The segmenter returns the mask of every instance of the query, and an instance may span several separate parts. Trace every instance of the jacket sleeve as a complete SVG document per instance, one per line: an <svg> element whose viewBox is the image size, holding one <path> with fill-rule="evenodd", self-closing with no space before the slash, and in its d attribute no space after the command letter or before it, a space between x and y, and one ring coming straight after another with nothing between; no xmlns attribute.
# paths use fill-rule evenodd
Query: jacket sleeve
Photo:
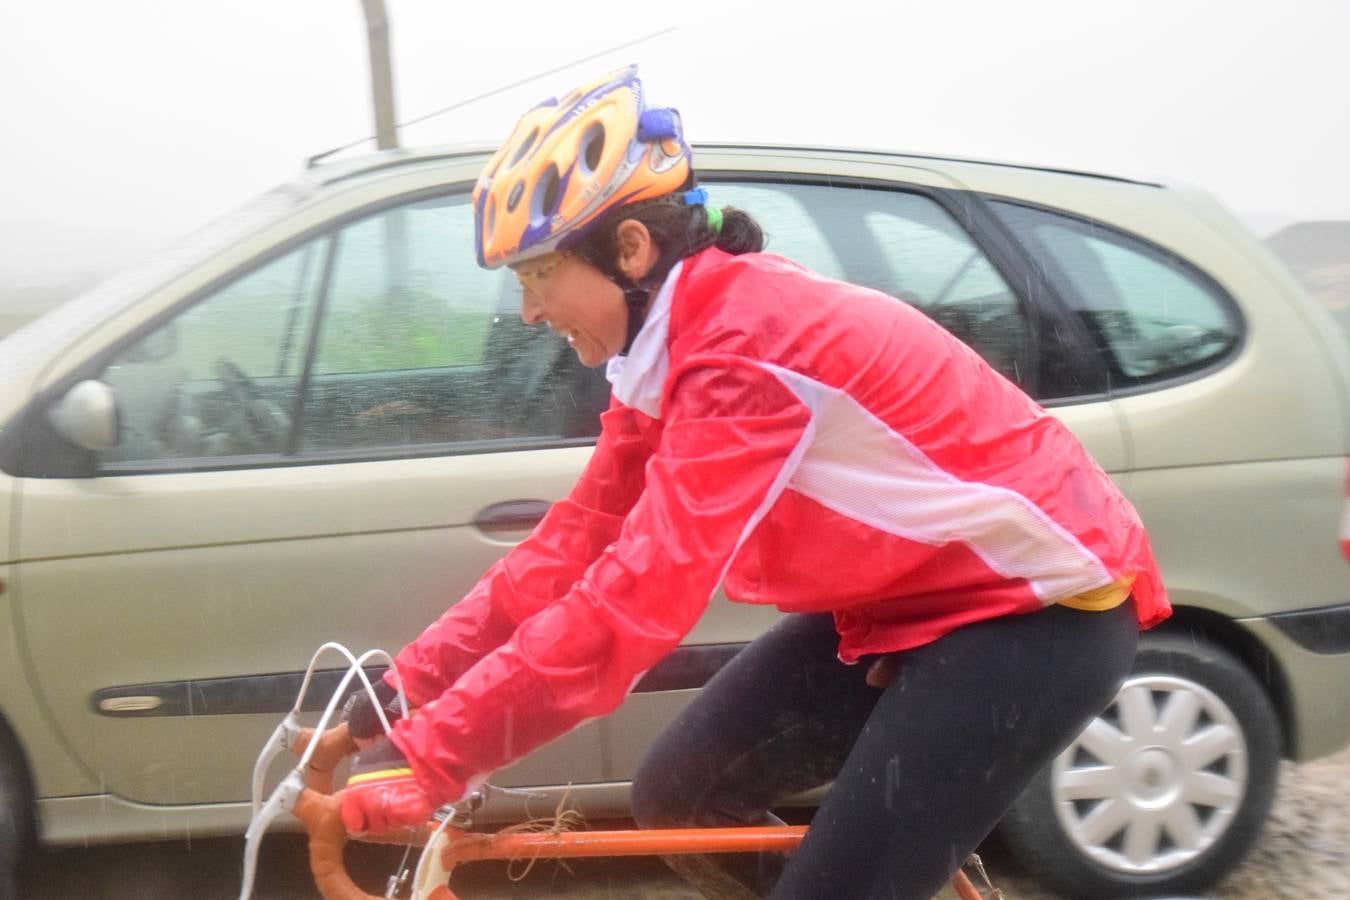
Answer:
<svg viewBox="0 0 1350 900"><path fill-rule="evenodd" d="M395 726L393 740L407 756L422 788L437 802L457 801L471 784L591 718L606 714L618 706L638 677L677 646L698 619L740 545L781 492L807 445L812 431L811 412L772 373L754 363L733 359L702 363L673 374L664 405L665 426L656 452L647 464L644 490L617 537L558 601L537 610L497 649L483 657L441 696Z"/></svg>
<svg viewBox="0 0 1350 900"><path fill-rule="evenodd" d="M602 431L590 461L568 497L554 504L529 537L488 569L468 594L400 651L395 661L410 703L418 706L438 696L478 660L501 645L522 621L565 594L600 553L617 538L623 519L641 494L644 465L653 449L641 432L635 412L614 400L602 417Z"/></svg>

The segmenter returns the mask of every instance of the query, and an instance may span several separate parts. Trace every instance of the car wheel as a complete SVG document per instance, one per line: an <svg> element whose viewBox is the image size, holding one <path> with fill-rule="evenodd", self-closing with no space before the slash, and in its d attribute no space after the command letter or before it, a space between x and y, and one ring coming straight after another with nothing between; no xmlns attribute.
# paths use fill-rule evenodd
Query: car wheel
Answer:
<svg viewBox="0 0 1350 900"><path fill-rule="evenodd" d="M32 789L26 770L2 723L0 723L0 900L8 900L19 897L17 881L19 864L34 841L34 801Z"/></svg>
<svg viewBox="0 0 1350 900"><path fill-rule="evenodd" d="M1075 898L1202 891L1230 872L1250 847L1262 827L1274 797L1281 748L1280 725L1269 697L1248 670L1223 648L1179 635L1144 635L1133 670L1110 707L1036 777L1002 822L1000 831L1022 863L1051 886Z"/></svg>

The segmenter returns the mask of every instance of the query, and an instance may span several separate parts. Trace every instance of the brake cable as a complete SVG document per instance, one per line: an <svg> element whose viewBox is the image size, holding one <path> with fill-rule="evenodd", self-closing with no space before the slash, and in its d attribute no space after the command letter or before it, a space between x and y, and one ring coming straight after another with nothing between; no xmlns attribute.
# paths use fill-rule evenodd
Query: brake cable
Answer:
<svg viewBox="0 0 1350 900"><path fill-rule="evenodd" d="M327 704L314 730L316 735L326 731L340 700L353 680L359 679L362 688L370 698L386 735L392 729L363 665L369 662L384 662L393 673L401 711L406 718L408 711L402 683L392 657L385 650L371 649L357 656L340 643L326 642L312 655L294 705L264 744L254 767L251 785L251 819L245 834L244 871L239 900L247 900L251 897L256 874L257 856L262 836L274 820L283 812L293 812L297 800L306 786L305 775L319 742L312 739L305 748L297 764L279 783L266 800L262 800L263 784L266 773L276 756L295 747L301 732L299 716L319 659L329 652L336 652L348 660L349 666ZM399 869L406 872L407 854L412 850L409 844ZM390 882L390 889L397 888L396 875Z"/></svg>

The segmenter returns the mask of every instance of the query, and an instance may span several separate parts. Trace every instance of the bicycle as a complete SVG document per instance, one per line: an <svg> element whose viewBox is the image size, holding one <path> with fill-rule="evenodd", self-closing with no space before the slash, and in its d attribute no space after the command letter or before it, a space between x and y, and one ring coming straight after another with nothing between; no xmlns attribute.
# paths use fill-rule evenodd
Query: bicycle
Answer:
<svg viewBox="0 0 1350 900"><path fill-rule="evenodd" d="M252 819L246 834L244 869L240 900L251 898L260 841L270 824L284 812L291 812L306 829L311 872L324 900L380 900L357 886L347 872L342 853L349 840L406 845L403 863L387 883L384 897L394 897L406 884L413 900L458 900L448 885L456 865L471 861L496 860L500 861L775 851L792 852L806 834L808 826L789 826L578 831L552 829L531 832L508 828L495 833L473 832L472 816L493 792L520 793L486 785L459 803L440 808L424 826L378 835L348 836L340 817L341 795L333 790L338 764L358 749L344 722L328 727L340 701L354 679L374 698L373 688L363 666L372 662L388 664L398 678L390 655L375 649L357 656L337 643L325 643L312 657L294 705L261 750L252 775ZM298 717L318 661L329 651L340 653L350 664L315 727L301 727ZM991 893L982 893L962 869L956 872L950 883L960 900L1000 900L1002 893L992 886L977 855L968 860ZM274 759L287 750L300 758L265 801L260 797L267 771ZM416 869L410 873L406 864L412 848L423 847ZM378 703L373 704L386 731L390 725Z"/></svg>

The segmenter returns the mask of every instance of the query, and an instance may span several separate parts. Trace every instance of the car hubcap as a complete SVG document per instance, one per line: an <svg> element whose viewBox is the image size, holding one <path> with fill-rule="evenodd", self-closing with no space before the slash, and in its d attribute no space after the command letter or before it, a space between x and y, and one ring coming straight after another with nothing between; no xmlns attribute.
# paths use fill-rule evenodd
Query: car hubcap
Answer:
<svg viewBox="0 0 1350 900"><path fill-rule="evenodd" d="M1056 815L1072 842L1095 863L1128 874L1157 874L1183 866L1210 848L1229 827L1247 790L1247 744L1237 719L1219 697L1198 683L1177 677L1150 675L1128 679L1110 708L1095 720L1053 764L1051 772Z"/></svg>

